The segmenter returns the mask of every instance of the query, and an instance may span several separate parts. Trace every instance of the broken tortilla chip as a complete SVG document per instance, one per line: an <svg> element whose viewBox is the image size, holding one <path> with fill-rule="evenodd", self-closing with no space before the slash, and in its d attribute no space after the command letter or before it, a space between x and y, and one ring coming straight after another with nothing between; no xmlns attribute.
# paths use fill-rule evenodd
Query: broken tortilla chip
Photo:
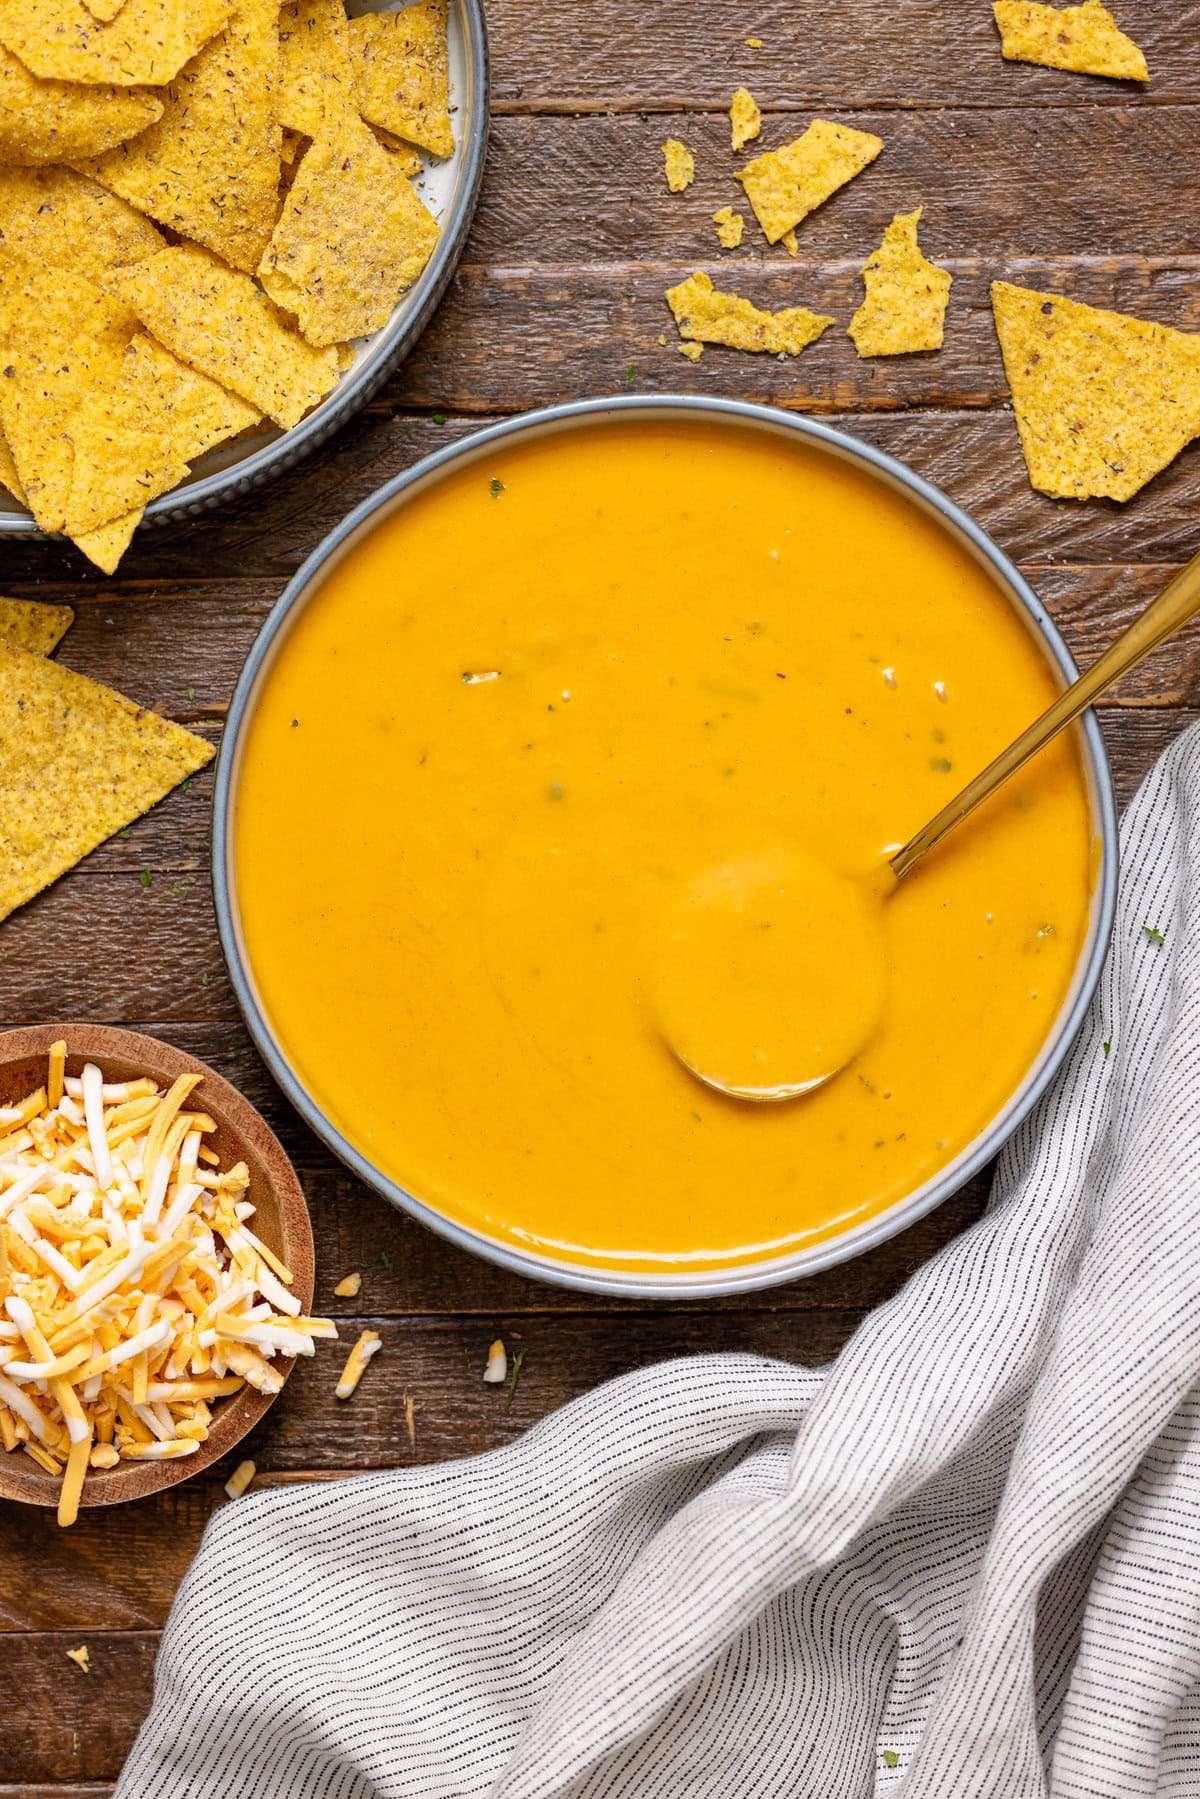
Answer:
<svg viewBox="0 0 1200 1799"><path fill-rule="evenodd" d="M288 430L337 382L337 351L313 348L285 323L274 305L246 275L227 267L198 246L181 243L113 275L114 290L126 300L155 338L191 367L231 390Z"/></svg>
<svg viewBox="0 0 1200 1799"><path fill-rule="evenodd" d="M101 286L108 270L143 258L166 246L155 226L139 212L85 177L64 166L35 169L0 167L0 247L34 260L81 272Z"/></svg>
<svg viewBox="0 0 1200 1799"><path fill-rule="evenodd" d="M788 308L775 313L760 310L743 298L716 290L707 274L698 272L665 294L682 337L695 342L717 344L746 351L796 355L820 337L834 319L803 308Z"/></svg>
<svg viewBox="0 0 1200 1799"><path fill-rule="evenodd" d="M861 358L936 350L942 346L944 321L952 279L950 273L931 264L921 253L918 242L918 228L922 207L910 213L894 215L879 248L862 269L866 297L852 319L848 332Z"/></svg>
<svg viewBox="0 0 1200 1799"><path fill-rule="evenodd" d="M397 301L423 271L440 233L437 223L362 120L348 113L326 118L324 128L305 154L258 273L267 294L283 309L295 314L305 340L322 348L381 329Z"/></svg>
<svg viewBox="0 0 1200 1799"><path fill-rule="evenodd" d="M818 118L797 140L777 151L765 152L737 174L768 241L774 244L874 160L883 148L881 138Z"/></svg>
<svg viewBox="0 0 1200 1799"><path fill-rule="evenodd" d="M993 310L1020 438L1033 487L1056 498L1104 497L1125 501L1168 464L1200 430L1200 337L1064 298L999 282L992 285Z"/></svg>
<svg viewBox="0 0 1200 1799"><path fill-rule="evenodd" d="M744 220L741 214L735 214L729 206L725 206L713 215L713 221L717 228L717 235L723 248L736 248L741 244L744 228Z"/></svg>
<svg viewBox="0 0 1200 1799"><path fill-rule="evenodd" d="M992 11L1001 34L1003 58L1057 69L1146 82L1150 78L1144 54L1133 40L1119 30L1112 14L1097 0L1085 0L1084 4L1059 8L1029 0L996 0Z"/></svg>
<svg viewBox="0 0 1200 1799"><path fill-rule="evenodd" d="M319 132L327 112L334 114L357 110L355 72L351 61L345 8L341 0L286 0L279 13L280 73L278 112L282 126L312 138Z"/></svg>
<svg viewBox="0 0 1200 1799"><path fill-rule="evenodd" d="M145 129L162 115L162 101L145 89L110 86L83 86L77 83L38 79L18 58L0 46L0 162L11 165L34 166L101 154Z"/></svg>
<svg viewBox="0 0 1200 1799"><path fill-rule="evenodd" d="M242 0L225 29L194 57L164 91L164 115L137 138L96 159L76 165L107 189L181 235L214 251L232 266L252 274L266 247L279 211L281 130L273 109L280 61L275 0Z"/></svg>
<svg viewBox="0 0 1200 1799"><path fill-rule="evenodd" d="M111 835L140 816L184 778L207 764L213 748L178 725L147 712L129 699L39 655L0 642L0 919L33 897Z"/></svg>
<svg viewBox="0 0 1200 1799"><path fill-rule="evenodd" d="M734 152L740 152L747 142L758 138L761 127L761 117L760 110L749 91L743 87L738 87L732 96L729 112L731 127L731 147Z"/></svg>
<svg viewBox="0 0 1200 1799"><path fill-rule="evenodd" d="M136 323L128 308L80 275L0 250L0 315L4 322L4 364L0 382L0 421L29 507L42 530L54 532L63 528L71 480L72 448L65 426L78 403L88 391L103 391L115 381Z"/></svg>
<svg viewBox="0 0 1200 1799"><path fill-rule="evenodd" d="M673 193L683 192L690 186L694 178L695 168L692 153L678 140L670 137L661 145L664 161L664 173L669 191Z"/></svg>
<svg viewBox="0 0 1200 1799"><path fill-rule="evenodd" d="M95 17L82 0L0 0L0 40L31 72L45 79L122 87L161 86L173 78L224 24L232 11L232 0L127 0L110 23Z"/></svg>
<svg viewBox="0 0 1200 1799"><path fill-rule="evenodd" d="M70 606L49 604L0 596L0 640L34 655L50 655L74 621L74 612Z"/></svg>
<svg viewBox="0 0 1200 1799"><path fill-rule="evenodd" d="M420 0L398 12L366 13L350 20L348 28L357 86L359 109L364 119L439 157L450 156L455 146L449 111L449 78L446 0Z"/></svg>

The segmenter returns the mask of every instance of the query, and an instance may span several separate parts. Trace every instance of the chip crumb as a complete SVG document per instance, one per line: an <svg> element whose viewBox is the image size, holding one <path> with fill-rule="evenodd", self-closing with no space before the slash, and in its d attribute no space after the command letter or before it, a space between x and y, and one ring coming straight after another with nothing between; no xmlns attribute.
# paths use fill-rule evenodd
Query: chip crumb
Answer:
<svg viewBox="0 0 1200 1799"><path fill-rule="evenodd" d="M1054 498L1104 497L1125 502L1159 472L1200 432L1200 336L1058 296L997 281L991 289L995 322L1013 400L1014 414L1032 486Z"/></svg>
<svg viewBox="0 0 1200 1799"><path fill-rule="evenodd" d="M507 1377L508 1367L506 1349L503 1340L498 1338L492 1342L489 1349L487 1363L482 1377L484 1382L490 1384L502 1384Z"/></svg>
<svg viewBox="0 0 1200 1799"><path fill-rule="evenodd" d="M744 298L715 290L709 276L700 270L665 294L681 335L690 341L722 345L748 351L798 355L806 346L816 341L834 320L801 307L787 308L776 313L760 310Z"/></svg>
<svg viewBox="0 0 1200 1799"><path fill-rule="evenodd" d="M895 214L878 249L862 269L866 296L847 329L861 358L937 350L942 346L945 314L952 282L951 274L926 260L918 245L918 227L923 209L919 207L909 214Z"/></svg>
<svg viewBox="0 0 1200 1799"><path fill-rule="evenodd" d="M777 242L879 156L884 144L877 136L817 118L798 139L778 150L764 153L737 173L769 243Z"/></svg>
<svg viewBox="0 0 1200 1799"><path fill-rule="evenodd" d="M762 40L756 37L744 39L745 46L754 49L758 49L762 47Z"/></svg>
<svg viewBox="0 0 1200 1799"><path fill-rule="evenodd" d="M1068 71L1145 82L1150 78L1145 56L1135 42L1119 29L1112 14L1097 0L1084 0L1084 4L1058 8L1032 0L996 0L992 11L1001 36L1003 58Z"/></svg>
<svg viewBox="0 0 1200 1799"><path fill-rule="evenodd" d="M256 1476L257 1470L255 1461L247 1458L241 1461L223 1488L229 1499L236 1499L243 1496Z"/></svg>
<svg viewBox="0 0 1200 1799"><path fill-rule="evenodd" d="M685 342L677 345L678 352L693 363L698 363L703 353L703 345L699 342Z"/></svg>
<svg viewBox="0 0 1200 1799"><path fill-rule="evenodd" d="M678 139L668 138L661 146L664 159L664 173L669 190L673 193L684 192L694 180L694 159L691 153Z"/></svg>
<svg viewBox="0 0 1200 1799"><path fill-rule="evenodd" d="M780 242L791 257L797 256L799 247L794 229L785 233Z"/></svg>
<svg viewBox="0 0 1200 1799"><path fill-rule="evenodd" d="M741 244L744 230L744 217L734 212L728 205L717 211L713 216L713 221L717 228L718 239L722 247L727 249L736 248Z"/></svg>
<svg viewBox="0 0 1200 1799"><path fill-rule="evenodd" d="M358 1297L362 1284L362 1278L360 1273L356 1271L351 1273L338 1282L333 1289L334 1293L337 1297L348 1298Z"/></svg>
<svg viewBox="0 0 1200 1799"><path fill-rule="evenodd" d="M761 112L753 97L745 87L739 86L733 94L729 109L731 128L731 147L734 152L740 152L746 143L757 138L761 129Z"/></svg>
<svg viewBox="0 0 1200 1799"><path fill-rule="evenodd" d="M75 1649L66 1651L66 1656L85 1674L90 1674L90 1661L88 1645L82 1645Z"/></svg>

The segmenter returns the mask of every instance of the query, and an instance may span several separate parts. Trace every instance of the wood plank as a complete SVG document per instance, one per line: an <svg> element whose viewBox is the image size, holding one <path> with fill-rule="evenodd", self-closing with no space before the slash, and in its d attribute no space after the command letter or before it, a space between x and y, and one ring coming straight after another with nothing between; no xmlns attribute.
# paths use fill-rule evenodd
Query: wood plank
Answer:
<svg viewBox="0 0 1200 1799"><path fill-rule="evenodd" d="M581 7L570 0L544 0L534 8L524 0L489 0L487 15L493 55L493 107L500 111L599 107L627 111L667 104L685 109L726 106L731 86L746 81L764 104L818 110L857 103L896 108L999 105L1080 108L1128 105L1135 95L1146 109L1200 98L1200 73L1194 55L1194 14L1161 1L1118 13L1146 52L1153 79L1144 96L1134 85L1004 63L989 6L896 5L894 0L709 0L701 15L670 0L623 0L604 8ZM747 48L747 37L761 38L761 50Z"/></svg>
<svg viewBox="0 0 1200 1799"><path fill-rule="evenodd" d="M1186 561L1195 550L1195 490L1200 445L1193 444L1125 508L1108 501L1071 502L1050 499L1031 490L1010 413L996 411L889 412L840 414L830 422L896 457L940 486L1019 563L1061 562L1073 565L1160 564ZM240 579L272 580L280 589L306 555L348 512L391 477L433 451L492 422L485 416L435 418L406 412L383 418L373 412L354 419L333 441L268 489L190 522L185 532L148 531L136 539L121 569L121 589L133 584L172 589L182 582L211 579L213 569L235 569ZM95 570L85 570L78 552L58 541L18 538L4 542L4 590L35 595L74 581L78 595L118 591ZM767 358L766 378L791 379L786 366ZM769 391L751 397L782 398ZM758 368L763 358L744 359Z"/></svg>
<svg viewBox="0 0 1200 1799"><path fill-rule="evenodd" d="M874 111L860 100L827 116L882 138L884 148L875 162L805 220L798 232L802 255L814 261L848 256L861 266L894 211L925 205L921 236L931 258L1178 253L1195 245L1178 227L1194 203L1197 108L1081 105L1061 110L1022 105L994 110ZM504 266L666 260L717 249L710 214L726 203L748 218L740 256L761 255L786 265L783 247L768 248L734 175L753 154L793 141L809 121L804 115L767 118L758 141L736 156L731 152L729 118L721 112L689 115L495 118L484 185L464 261ZM696 157L696 179L684 194L672 195L665 184L661 146L667 134L681 136Z"/></svg>
<svg viewBox="0 0 1200 1799"><path fill-rule="evenodd" d="M115 1780L149 1704L158 1636L156 1632L99 1635L75 1630L58 1633L16 1634L5 1638L0 1653L6 1688L6 1727L0 1734L0 1782L12 1782L23 1796L44 1782L57 1794L71 1793L71 1784ZM86 1676L66 1660L67 1649L87 1645L93 1670Z"/></svg>

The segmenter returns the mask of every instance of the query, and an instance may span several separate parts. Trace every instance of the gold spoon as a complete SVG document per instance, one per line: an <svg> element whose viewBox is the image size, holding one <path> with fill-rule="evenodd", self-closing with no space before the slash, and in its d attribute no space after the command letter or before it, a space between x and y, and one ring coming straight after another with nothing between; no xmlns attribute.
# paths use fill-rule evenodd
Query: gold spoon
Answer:
<svg viewBox="0 0 1200 1799"><path fill-rule="evenodd" d="M802 854L781 851L708 870L686 889L662 937L657 972L658 1021L670 1049L697 1079L729 1096L762 1102L794 1098L823 1084L846 1067L876 1030L886 996L881 907L902 879L949 834L1108 689L1200 611L1200 559L1198 554L1111 646L1047 710L908 841L862 880L855 881ZM761 1026L770 1017L769 1047Z"/></svg>

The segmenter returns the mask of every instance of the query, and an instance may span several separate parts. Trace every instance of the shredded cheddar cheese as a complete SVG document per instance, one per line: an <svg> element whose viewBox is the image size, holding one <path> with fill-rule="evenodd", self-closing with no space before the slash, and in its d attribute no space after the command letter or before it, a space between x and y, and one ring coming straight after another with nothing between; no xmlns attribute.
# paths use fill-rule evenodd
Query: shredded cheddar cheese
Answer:
<svg viewBox="0 0 1200 1799"><path fill-rule="evenodd" d="M369 1360L382 1348L382 1341L375 1330L365 1329L352 1347L335 1390L337 1399L348 1399L356 1389Z"/></svg>
<svg viewBox="0 0 1200 1799"><path fill-rule="evenodd" d="M242 1162L226 1170L202 1139L217 1129L213 1119L189 1104L201 1076L183 1075L165 1092L152 1079L105 1083L100 1068L88 1063L77 1078L66 1073L67 1045L59 1041L49 1051L46 1086L0 1111L0 1444L61 1479L57 1521L74 1524L87 1475L127 1461L161 1461L194 1455L210 1433L211 1406L249 1384L271 1394L283 1384L276 1358L313 1354L317 1338L337 1337L333 1320L303 1316L290 1271L250 1227L249 1174Z"/></svg>
<svg viewBox="0 0 1200 1799"><path fill-rule="evenodd" d="M246 1459L241 1462L225 1485L225 1491L230 1500L242 1497L254 1479L257 1471L255 1462L251 1459Z"/></svg>

